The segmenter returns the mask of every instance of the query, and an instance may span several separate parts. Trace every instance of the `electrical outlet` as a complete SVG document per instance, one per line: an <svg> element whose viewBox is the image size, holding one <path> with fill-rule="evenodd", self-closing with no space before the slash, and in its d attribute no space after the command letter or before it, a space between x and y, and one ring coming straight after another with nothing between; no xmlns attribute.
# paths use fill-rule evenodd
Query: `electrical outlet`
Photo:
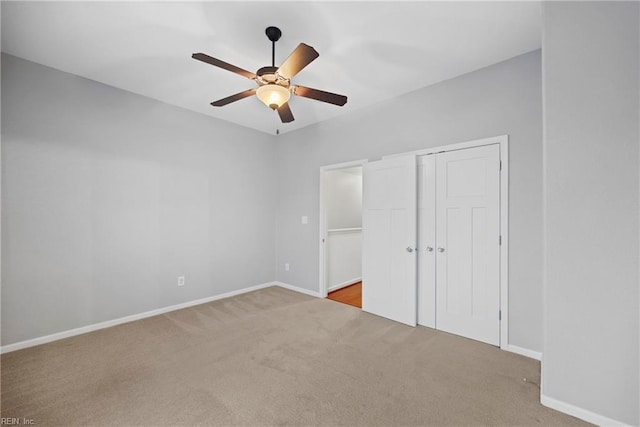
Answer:
<svg viewBox="0 0 640 427"><path fill-rule="evenodd" d="M177 285L180 286L184 286L185 284L185 278L184 276L180 276L178 277L178 281Z"/></svg>
<svg viewBox="0 0 640 427"><path fill-rule="evenodd" d="M301 219L301 223L305 225L308 224L308 216L302 216Z"/></svg>
<svg viewBox="0 0 640 427"><path fill-rule="evenodd" d="M289 263L285 263L284 265L285 271L289 271L290 270L290 266Z"/></svg>

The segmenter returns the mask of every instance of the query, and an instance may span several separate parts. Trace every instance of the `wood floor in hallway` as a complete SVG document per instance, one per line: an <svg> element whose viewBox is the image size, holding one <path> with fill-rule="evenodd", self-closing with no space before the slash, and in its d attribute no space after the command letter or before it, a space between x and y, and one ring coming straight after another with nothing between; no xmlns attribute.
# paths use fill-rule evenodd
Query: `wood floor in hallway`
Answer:
<svg viewBox="0 0 640 427"><path fill-rule="evenodd" d="M329 293L327 297L328 299L357 307L362 309L362 281L354 284L337 290Z"/></svg>

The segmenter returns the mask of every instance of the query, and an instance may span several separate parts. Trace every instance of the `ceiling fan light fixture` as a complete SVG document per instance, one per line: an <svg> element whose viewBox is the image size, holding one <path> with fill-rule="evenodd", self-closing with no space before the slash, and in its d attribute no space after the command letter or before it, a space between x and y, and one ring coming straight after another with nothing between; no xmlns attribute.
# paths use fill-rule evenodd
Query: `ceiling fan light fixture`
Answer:
<svg viewBox="0 0 640 427"><path fill-rule="evenodd" d="M260 101L273 110L277 111L282 123L289 123L295 120L288 102L292 94L298 96L332 104L342 106L348 101L346 96L298 85L291 86L291 79L319 56L318 52L311 46L301 43L295 48L279 67L275 67L275 44L283 33L276 27L268 27L265 31L268 38L272 43L272 58L271 65L260 68L257 72L253 73L203 53L192 53L192 58L240 75L254 81L258 87L251 89L211 102L212 107L221 107L249 97L255 94Z"/></svg>
<svg viewBox="0 0 640 427"><path fill-rule="evenodd" d="M275 84L268 84L259 87L256 92L256 95L265 105L274 110L278 109L284 104L288 101L291 95L289 90L282 86Z"/></svg>

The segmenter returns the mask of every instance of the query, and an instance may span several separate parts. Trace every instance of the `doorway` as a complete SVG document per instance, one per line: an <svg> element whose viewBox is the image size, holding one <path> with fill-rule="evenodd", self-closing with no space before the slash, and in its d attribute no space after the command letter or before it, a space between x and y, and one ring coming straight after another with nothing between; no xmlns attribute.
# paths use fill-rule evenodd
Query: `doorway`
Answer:
<svg viewBox="0 0 640 427"><path fill-rule="evenodd" d="M362 178L363 170L362 166L367 160L358 161L325 166L320 169L320 296L361 308L362 270L362 193L363 189Z"/></svg>

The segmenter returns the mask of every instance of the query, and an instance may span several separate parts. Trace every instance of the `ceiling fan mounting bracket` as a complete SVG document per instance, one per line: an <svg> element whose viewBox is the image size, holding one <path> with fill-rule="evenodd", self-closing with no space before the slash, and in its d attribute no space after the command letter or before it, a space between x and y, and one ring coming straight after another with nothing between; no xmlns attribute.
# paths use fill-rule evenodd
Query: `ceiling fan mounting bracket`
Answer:
<svg viewBox="0 0 640 427"><path fill-rule="evenodd" d="M266 28L265 33L270 41L275 42L277 42L280 38L282 34L281 30L279 28L272 26L270 26Z"/></svg>

